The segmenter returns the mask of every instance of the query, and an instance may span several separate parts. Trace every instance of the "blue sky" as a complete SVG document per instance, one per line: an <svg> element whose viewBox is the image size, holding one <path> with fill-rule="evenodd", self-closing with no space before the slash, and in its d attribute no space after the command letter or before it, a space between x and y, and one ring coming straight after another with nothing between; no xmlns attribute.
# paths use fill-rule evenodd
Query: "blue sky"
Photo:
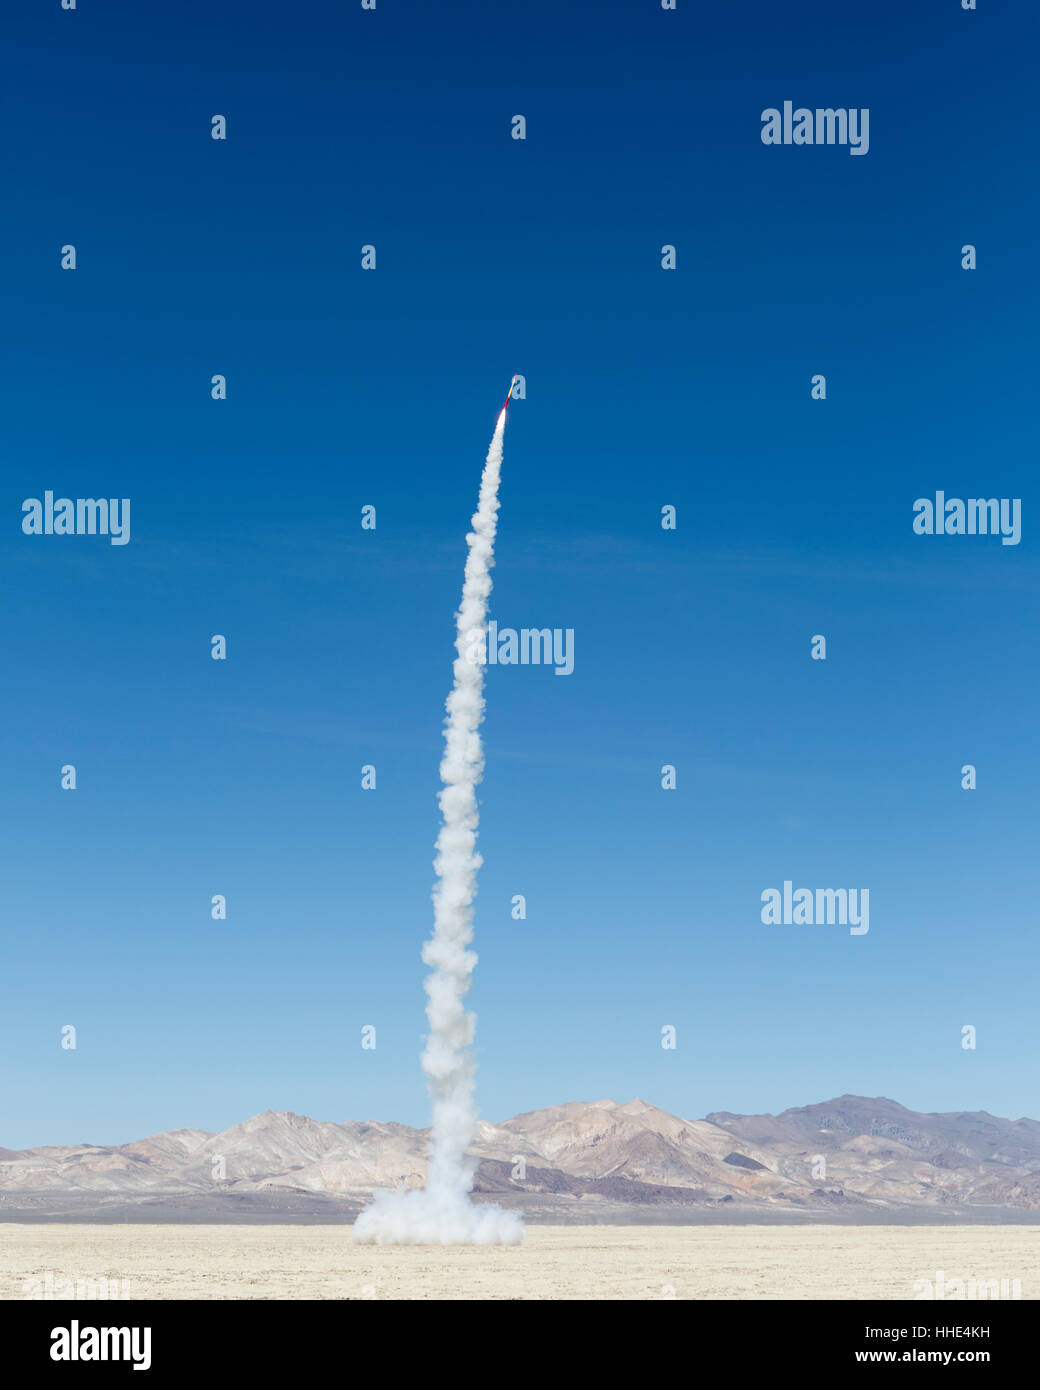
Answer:
<svg viewBox="0 0 1040 1390"><path fill-rule="evenodd" d="M119 1141L179 1125L217 1129L264 1108L425 1124L421 942L429 932L437 769L466 531L494 418L513 371L528 383L509 420L492 614L501 625L574 628L576 669L567 679L538 666L489 671L475 989L481 1109L491 1119L567 1100L640 1095L680 1114L781 1109L846 1092L888 1095L916 1108L1036 1115L1037 560L1033 543L1035 350L1034 14L925 2L900 15L869 4L618 5L214 4L25 7L8 18L4 335L3 821L0 1145ZM131 542L21 534L21 501L44 493L131 498ZM1022 542L912 534L913 500L935 493L1022 499ZM783 103L870 109L870 151L763 146L760 112ZM761 924L760 893L783 884L870 888L870 932ZM228 636L228 661L209 659L211 634ZM212 894L227 894L228 921L210 920ZM960 269L960 246L978 245L978 270ZM828 637L827 662L809 660L813 634ZM812 374L827 375L827 401L810 400ZM210 140L212 114L227 116L228 140ZM227 375L228 400L210 399L212 374ZM77 765L78 789L60 790L62 764ZM662 505L678 507L678 530L661 531ZM678 767L677 790L660 789L662 764ZM509 138L513 114L527 116L527 141Z"/></svg>

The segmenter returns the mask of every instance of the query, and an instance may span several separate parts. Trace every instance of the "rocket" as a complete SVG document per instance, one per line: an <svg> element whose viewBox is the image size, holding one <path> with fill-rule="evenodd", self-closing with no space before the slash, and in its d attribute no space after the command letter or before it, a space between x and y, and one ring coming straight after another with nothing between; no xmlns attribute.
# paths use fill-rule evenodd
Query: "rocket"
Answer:
<svg viewBox="0 0 1040 1390"><path fill-rule="evenodd" d="M511 380L510 386L504 404L503 409L507 409L513 394L514 389L518 384L520 379L518 374L514 374Z"/></svg>

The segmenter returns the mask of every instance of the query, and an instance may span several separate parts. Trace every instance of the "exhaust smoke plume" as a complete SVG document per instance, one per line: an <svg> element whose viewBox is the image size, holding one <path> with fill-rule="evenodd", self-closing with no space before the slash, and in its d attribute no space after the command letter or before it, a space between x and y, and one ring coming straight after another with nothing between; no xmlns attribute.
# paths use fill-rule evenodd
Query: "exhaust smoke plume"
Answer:
<svg viewBox="0 0 1040 1390"><path fill-rule="evenodd" d="M478 818L476 788L483 774L483 754L479 730L484 710L484 660L478 641L486 629L498 508L498 490L507 410L503 408L498 419L482 475L477 513L472 518L461 603L458 612L453 688L446 702L445 749L440 771L444 785L439 797L443 823L436 845L433 932L421 955L432 969L425 982L430 1030L422 1061L432 1099L432 1136L426 1189L379 1193L355 1221L354 1240L365 1244L514 1244L524 1238L521 1216L492 1205L474 1205L469 1199L476 1161L466 1157L476 1129L474 1062L470 1052L476 1020L463 1006L477 958L470 948L476 875L482 860L476 849Z"/></svg>

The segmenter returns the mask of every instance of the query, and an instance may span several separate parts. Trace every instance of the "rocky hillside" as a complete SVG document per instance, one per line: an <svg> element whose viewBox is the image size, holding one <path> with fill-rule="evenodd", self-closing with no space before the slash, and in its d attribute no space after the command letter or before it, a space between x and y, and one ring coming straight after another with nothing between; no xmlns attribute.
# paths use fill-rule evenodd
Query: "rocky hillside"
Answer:
<svg viewBox="0 0 1040 1390"><path fill-rule="evenodd" d="M521 1206L551 1199L557 1210L594 1208L598 1202L638 1209L659 1206L795 1214L843 1210L867 1218L895 1210L989 1208L1040 1212L1040 1123L1028 1119L1006 1120L981 1112L920 1114L889 1100L846 1096L772 1115L743 1116L720 1111L698 1121L679 1118L641 1100L576 1102L522 1114L500 1124L481 1123L472 1151L476 1166L475 1191ZM427 1132L391 1122L330 1122L269 1110L217 1134L191 1129L174 1130L120 1146L75 1145L0 1152L0 1215L160 1208L165 1212L224 1209L236 1198L244 1211L355 1211L375 1189L422 1184Z"/></svg>

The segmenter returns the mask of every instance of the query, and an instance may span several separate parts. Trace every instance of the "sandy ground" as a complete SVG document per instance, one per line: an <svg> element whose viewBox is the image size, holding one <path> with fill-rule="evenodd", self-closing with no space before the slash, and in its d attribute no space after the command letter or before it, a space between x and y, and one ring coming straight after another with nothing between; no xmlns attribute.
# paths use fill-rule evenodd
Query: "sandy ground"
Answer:
<svg viewBox="0 0 1040 1390"><path fill-rule="evenodd" d="M954 1279L1019 1279L1022 1299L1040 1297L1040 1226L935 1227L657 1226L529 1227L523 1246L508 1248L355 1247L349 1226L0 1225L0 1299L23 1299L33 1292L32 1278L62 1297L61 1280L125 1280L126 1297L151 1299L635 1299L916 1298L915 1280ZM87 1284L78 1296L93 1297Z"/></svg>

